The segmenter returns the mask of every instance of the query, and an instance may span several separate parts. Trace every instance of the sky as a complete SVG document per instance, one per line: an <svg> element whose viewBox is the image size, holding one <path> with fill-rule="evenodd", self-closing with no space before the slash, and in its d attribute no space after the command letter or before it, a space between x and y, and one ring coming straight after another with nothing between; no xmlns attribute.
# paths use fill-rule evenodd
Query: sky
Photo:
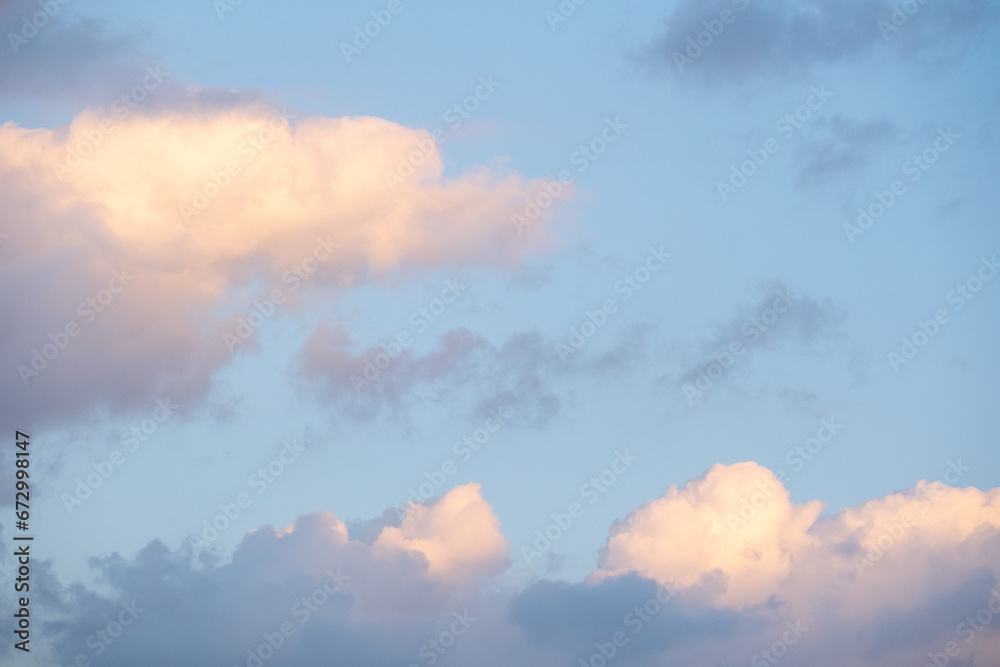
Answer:
<svg viewBox="0 0 1000 667"><path fill-rule="evenodd" d="M398 0L351 3L182 0L173 3L0 0L0 413L7 439L0 449L2 664L35 666L316 665L638 666L997 666L1000 655L999 279L1000 5L994 0L684 0L659 3L539 0L453 6ZM18 432L29 434L30 525L18 528L15 504ZM29 590L17 590L17 536L32 535ZM16 610L30 609L30 643L18 647Z"/></svg>

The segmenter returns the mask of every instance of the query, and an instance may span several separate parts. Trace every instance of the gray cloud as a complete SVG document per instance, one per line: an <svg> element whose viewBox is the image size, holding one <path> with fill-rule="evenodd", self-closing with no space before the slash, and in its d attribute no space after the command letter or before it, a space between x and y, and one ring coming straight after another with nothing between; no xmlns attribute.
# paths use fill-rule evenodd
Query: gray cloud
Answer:
<svg viewBox="0 0 1000 667"><path fill-rule="evenodd" d="M505 408L512 412L512 422L543 427L558 415L566 403L566 392L560 388L560 380L585 375L600 377L623 371L643 349L645 329L635 329L608 351L595 354L583 352L567 355L563 362L553 344L536 332L518 333L499 346L464 328L453 329L442 334L435 348L423 354L405 348L392 360L382 346L373 346L356 354L350 351L351 339L345 330L321 325L316 329L299 357L299 371L309 389L332 404L332 409L358 419L368 419L391 412L395 415L418 400L439 401L472 397L472 414L485 417L490 409ZM381 370L374 365L377 361L386 367Z"/></svg>
<svg viewBox="0 0 1000 667"><path fill-rule="evenodd" d="M797 169L796 184L800 187L811 187L823 185L850 171L866 165L882 150L897 138L898 132L892 123L883 119L858 121L839 114L828 120L823 119L817 122L816 130L826 135L800 148L796 153Z"/></svg>
<svg viewBox="0 0 1000 667"><path fill-rule="evenodd" d="M893 652L929 641L943 645L955 639L954 627L957 623L956 619L963 619L976 614L987 602L988 592L997 587L997 578L990 570L983 568L965 573L965 578L953 588L935 595L915 608L906 610L889 609L873 622L869 632L858 638L870 660L877 663ZM994 534L992 550L1000 544Z"/></svg>
<svg viewBox="0 0 1000 667"><path fill-rule="evenodd" d="M48 3L59 10L49 18L36 1L15 0L0 7L0 34L3 38L0 48L0 100L22 104L53 105L64 104L94 106L102 104L132 88L142 76L145 66L159 62L142 48L139 36L111 35L102 22L92 19L67 17L75 8L59 2Z"/></svg>
<svg viewBox="0 0 1000 667"><path fill-rule="evenodd" d="M651 604L650 608L659 610L652 614L647 613L648 621L634 610L652 600L657 600L658 584L634 574L593 584L543 581L533 585L511 601L509 621L521 629L533 644L568 647L579 646L587 649L581 657L586 658L592 650L595 639L602 640L619 630L630 636L630 646L620 657L626 662L649 655L661 654L663 650L691 645L710 637L716 639L734 637L741 625L755 625L735 612L705 608L697 600L697 594L678 595L659 605ZM661 589L660 598L666 598L668 594Z"/></svg>
<svg viewBox="0 0 1000 667"><path fill-rule="evenodd" d="M815 65L857 60L880 48L888 48L904 58L927 55L951 57L954 42L997 18L997 6L989 0L971 0L959 3L926 3L896 31L880 28L879 21L891 19L895 3L885 0L787 2L779 0L686 0L666 19L666 32L646 53L644 62L658 69L664 69L681 79L720 83L801 76ZM732 20L726 25L719 20L724 9L732 13ZM674 53L691 58L678 66ZM716 30L717 36L707 32L706 21ZM701 39L705 46L697 47L698 33L706 33ZM697 43L688 55L689 38Z"/></svg>
<svg viewBox="0 0 1000 667"><path fill-rule="evenodd" d="M721 363L728 369L731 345L739 344L743 351L734 357L736 363L743 365L761 350L775 349L787 342L796 342L804 346L823 341L844 341L843 335L837 332L845 317L830 300L819 301L808 296L798 294L783 282L772 282L761 287L762 297L755 305L742 309L730 320L719 326L717 334L699 345L699 361L670 375L677 386L694 383L700 376ZM786 312L778 312L783 307Z"/></svg>
<svg viewBox="0 0 1000 667"><path fill-rule="evenodd" d="M71 664L79 653L95 659L94 633L117 619L124 603L141 609L137 619L101 657L101 664L110 665L246 664L248 649L255 649L286 621L298 631L272 664L322 665L335 653L350 664L403 665L432 632L433 620L450 614L449 594L426 577L422 560L404 554L382 561L370 558L368 549L359 542L340 543L327 527L328 517L318 514L300 518L292 534L281 536L267 526L247 536L227 564L199 558L189 548L173 551L154 541L129 560L117 554L91 560L92 567L110 593L98 594L80 585L65 587L49 605L49 618L58 614L60 620L45 623L44 634L52 638L59 664ZM308 605L296 605L322 588L329 571L345 577L342 588L312 599L323 600L317 611L307 614Z"/></svg>

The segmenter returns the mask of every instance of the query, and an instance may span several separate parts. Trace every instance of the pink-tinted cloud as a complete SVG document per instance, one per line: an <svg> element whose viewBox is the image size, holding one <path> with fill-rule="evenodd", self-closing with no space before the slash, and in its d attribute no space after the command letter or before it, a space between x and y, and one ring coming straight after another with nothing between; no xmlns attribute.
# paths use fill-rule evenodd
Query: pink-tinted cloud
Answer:
<svg viewBox="0 0 1000 667"><path fill-rule="evenodd" d="M818 519L819 503L795 504L770 472L754 463L714 466L704 475L636 509L614 529L592 581L576 583L542 581L508 593L489 586L507 562L508 549L497 517L475 483L458 487L433 502L412 505L402 524L384 523L371 543L354 539L334 513L317 512L280 531L264 526L245 537L227 564L153 542L132 559L116 555L92 561L108 592L99 594L82 586L62 587L43 564L38 565L39 609L45 607L45 636L58 664L71 664L80 652L88 656L87 637L120 614L122 601L142 607L142 620L124 632L102 659L106 665L243 664L286 621L293 630L267 664L319 667L335 656L353 665L427 664L428 657L481 666L574 664L614 647L614 664L630 667L676 664L774 664L777 656L785 665L909 667L951 650L951 664L991 667L1000 647L1000 488L989 491L925 483Z"/></svg>
<svg viewBox="0 0 1000 667"><path fill-rule="evenodd" d="M432 505L410 504L407 514L399 527L389 526L384 528L374 544L375 552L415 551L423 555L428 565L428 573L433 579L463 583L474 582L477 576L497 575L509 565L509 547L500 530L499 522L488 503L481 497L479 484L468 484L452 490Z"/></svg>
<svg viewBox="0 0 1000 667"><path fill-rule="evenodd" d="M726 583L718 598L720 604L736 606L751 605L765 601L790 574L792 557L812 540L807 531L823 508L817 501L799 507L790 503L787 492L770 471L752 462L730 466L716 465L702 478L690 481L682 490L673 485L662 498L647 503L630 514L624 522L615 527L602 556L597 578L632 572L666 583L671 581L683 588L700 585L712 585L712 579L721 577Z"/></svg>
<svg viewBox="0 0 1000 667"><path fill-rule="evenodd" d="M0 205L6 213L0 273L0 306L17 316L3 321L0 386L13 400L6 407L22 421L57 420L98 409L128 411L166 395L181 403L206 395L213 375L232 355L223 338L258 297L280 288L291 305L310 291L334 295L352 285L423 269L470 265L506 268L543 246L544 223L527 236L515 234L509 218L537 184L512 173L478 168L456 179L443 179L440 155L434 151L415 176L388 192L383 174L428 133L375 118L307 117L232 97L220 105L199 94L176 106L81 112L67 128L29 129L9 123L0 127ZM129 276L125 287L114 271Z"/></svg>
<svg viewBox="0 0 1000 667"><path fill-rule="evenodd" d="M672 486L663 497L646 503L613 528L594 578L601 579L633 572L663 583L672 582L682 588L705 588L719 605L740 608L778 599L806 615L819 599L833 599L846 612L865 617L883 611L880 601L890 599L900 608L913 607L957 584L970 572L983 567L997 574L995 547L1000 536L1000 489L984 492L974 488L961 489L921 481L912 489L871 501L820 519L821 504L816 500L802 505L790 502L788 493L770 471L752 462L716 466L682 488ZM942 572L943 563L954 565Z"/></svg>

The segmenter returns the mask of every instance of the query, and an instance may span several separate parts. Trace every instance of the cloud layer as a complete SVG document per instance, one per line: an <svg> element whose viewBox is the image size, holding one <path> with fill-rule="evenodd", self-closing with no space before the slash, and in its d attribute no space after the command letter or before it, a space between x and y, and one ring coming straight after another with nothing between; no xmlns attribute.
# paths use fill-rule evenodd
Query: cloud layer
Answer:
<svg viewBox="0 0 1000 667"><path fill-rule="evenodd" d="M325 511L306 516L281 531L266 526L247 535L226 564L201 549L172 551L155 541L131 559L115 555L92 561L106 592L59 584L45 567L40 569L41 601L50 620L46 632L59 665L101 652L103 665L170 665L199 661L245 665L265 655L267 665L326 665L333 654L355 665L427 664L528 665L574 664L600 654L622 665L691 664L782 664L823 667L847 664L892 667L924 663L930 655L951 651L957 663L985 667L1000 650L1000 493L926 482L823 518L819 501L796 505L773 474L753 462L714 466L705 475L637 508L613 528L597 569L586 583L539 581L511 591L501 586L510 551L498 518L475 483L457 487L439 499L410 507L405 518L382 526L371 541L354 540L337 516ZM113 643L104 642L99 632L118 618L133 620ZM960 479L965 467L954 461L952 479Z"/></svg>

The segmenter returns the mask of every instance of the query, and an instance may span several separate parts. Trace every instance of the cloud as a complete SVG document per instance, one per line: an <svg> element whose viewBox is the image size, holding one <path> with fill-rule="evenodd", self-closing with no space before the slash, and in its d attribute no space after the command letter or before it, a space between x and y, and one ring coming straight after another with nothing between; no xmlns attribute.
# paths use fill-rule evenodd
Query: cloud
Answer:
<svg viewBox="0 0 1000 667"><path fill-rule="evenodd" d="M495 575L505 570L509 562L509 548L499 529L499 522L486 501L482 499L478 483L455 488L432 505L409 503L401 527L385 527L373 545L376 552L413 551L421 553L428 562L428 575L435 579L456 580L460 582L473 582L476 575Z"/></svg>
<svg viewBox="0 0 1000 667"><path fill-rule="evenodd" d="M30 428L39 421L54 422L102 410L112 414L139 409L166 395L184 405L207 395L213 374L232 358L231 350L255 346L254 330L233 344L240 316L265 319L294 311L302 300L425 269L473 266L507 270L544 245L545 224L534 225L529 235L516 235L509 218L538 183L513 174L479 167L456 179L443 178L441 158L435 151L410 179L389 191L384 174L429 134L376 118L303 117L236 96L200 91L174 107L83 111L67 127L31 129L8 123L0 127L0 205L6 213L0 273L0 306L17 315L0 324L3 395L11 397L4 412ZM269 301L279 289L282 303Z"/></svg>
<svg viewBox="0 0 1000 667"><path fill-rule="evenodd" d="M512 413L512 421L535 426L545 426L560 413L566 400L559 387L559 380L583 374L602 376L623 370L643 349L645 329L637 329L630 332L611 349L597 354L575 353L561 358L554 343L548 342L537 332L517 333L498 347L481 335L464 328L451 329L442 334L434 348L422 354L410 348L396 350L393 337L383 345L375 345L355 353L349 333L343 328L318 325L301 351L299 369L307 387L321 398L332 402L334 408L354 417L370 418L390 410L396 418L410 403L425 399L438 400L445 396L473 396L472 413L486 417L490 410L504 409Z"/></svg>
<svg viewBox="0 0 1000 667"><path fill-rule="evenodd" d="M819 121L818 128L826 130L827 136L797 151L798 171L795 182L799 187L823 185L845 173L869 163L879 151L896 139L897 132L892 123L883 119L857 121L839 114L828 121Z"/></svg>
<svg viewBox="0 0 1000 667"><path fill-rule="evenodd" d="M1000 573L1000 490L961 489L922 481L912 488L819 518L820 503L790 504L787 491L769 471L753 463L714 466L704 477L689 481L683 488L671 487L663 497L645 504L613 527L592 580L603 582L637 574L712 602L712 606L740 610L739 619L756 627L744 626L735 643L722 641L708 653L698 653L705 659L742 661L785 635L782 620L807 627L808 640L795 647L796 664L824 665L853 664L903 665L917 663L952 642L962 647L963 659L994 654L1000 649L1000 593L996 589ZM993 605L993 611L983 612L976 630L974 616ZM951 467L960 476L963 469L960 461Z"/></svg>
<svg viewBox="0 0 1000 667"><path fill-rule="evenodd" d="M645 62L680 79L719 84L750 80L801 77L815 66L862 59L881 49L888 49L905 59L927 56L932 59L951 58L960 41L997 19L997 6L989 0L973 0L961 3L908 3L919 9L895 30L891 20L896 3L886 0L860 0L846 3L829 0L790 2L783 0L685 0L667 17L665 33L646 51ZM880 21L886 21L890 28L880 27Z"/></svg>
<svg viewBox="0 0 1000 667"><path fill-rule="evenodd" d="M956 584L969 570L994 567L989 560L1000 541L1000 488L985 493L974 488L961 489L922 481L912 489L842 510L832 517L818 518L822 507L818 500L800 505L791 503L786 489L771 472L753 462L713 466L704 477L690 481L682 489L672 485L664 496L643 505L614 527L601 556L599 569L593 575L596 580L632 572L683 588L699 587L711 592L719 604L736 608L767 603L773 596L796 607L827 596L836 598L842 612L869 615L873 599L891 599L900 608L916 605L932 590L943 591ZM943 559L957 561L951 574L935 573Z"/></svg>
<svg viewBox="0 0 1000 667"><path fill-rule="evenodd" d="M663 497L640 507L614 528L601 557L599 570L593 575L598 579L633 572L652 579L686 588L694 586L719 587L718 602L723 605L738 607L764 603L790 574L792 557L812 540L807 532L823 508L818 502L796 507L789 500L787 492L770 471L754 463L742 463L731 466L715 465L702 478L689 482L682 490L673 485ZM752 521L743 517L750 513Z"/></svg>
<svg viewBox="0 0 1000 667"><path fill-rule="evenodd" d="M679 595L676 591L658 586L655 581L640 576L630 575L605 579L594 584L547 581L538 582L512 599L510 606L510 620L524 632L532 642L543 645L586 646L618 629L634 630L636 625L648 623L648 619L635 612L636 606L643 608L648 601L656 599L659 604L650 604L650 609L660 609L649 616L655 617L655 629L644 638L644 650L662 650L668 647L696 643L700 636L731 636L740 622L739 615L731 611L709 609L690 596Z"/></svg>
<svg viewBox="0 0 1000 667"><path fill-rule="evenodd" d="M77 586L66 587L47 603L58 621L47 622L46 636L53 637L57 664L71 664L81 652L93 660L98 649L105 664L168 665L203 660L216 664L245 663L248 649L256 649L286 621L298 631L281 647L278 664L325 665L329 655L325 645L332 640L339 655L356 656L352 664L406 664L434 627L429 619L447 616L476 600L475 577L489 576L506 567L507 545L498 529L499 523L474 484L457 488L414 513L402 526L403 538L387 527L373 546L353 540L335 514L321 511L301 518L281 531L266 526L247 535L225 565L200 556L189 547L173 552L159 542L151 543L130 560L116 554L91 561L110 595L106 597ZM100 643L94 633L119 617L122 602L139 614L112 646L95 649Z"/></svg>
<svg viewBox="0 0 1000 667"><path fill-rule="evenodd" d="M797 342L807 349L829 344L846 349L854 363L858 353L855 345L837 330L846 318L829 299L820 301L808 296L797 293L780 280L759 286L762 298L754 306L742 309L730 320L719 326L715 336L699 345L698 362L692 365L685 365L667 376L678 387L683 387L687 395L694 388L701 393L730 371L735 366L746 367L748 361L762 350L775 349L789 341Z"/></svg>
<svg viewBox="0 0 1000 667"><path fill-rule="evenodd" d="M413 505L402 523L383 520L375 540L358 541L335 514L324 511L304 516L282 531L265 526L246 535L228 562L189 545L174 551L155 541L130 559L116 554L91 560L102 589L60 584L45 561L36 561L32 580L38 586L39 650L52 652L51 664L72 664L79 653L93 659L99 646L103 665L249 664L285 622L290 630L264 664L310 667L328 664L332 655L352 665L428 664L430 659L485 666L575 664L614 650L614 664L630 667L676 664L771 664L763 650L791 665L904 667L922 663L952 642L961 649L955 664L990 665L982 659L1000 652L1000 489L985 491L925 483L819 518L820 502L794 504L773 474L753 462L713 466L706 474L637 508L612 530L596 571L584 582L537 581L507 592L491 585L510 561L498 519L475 483L457 487L439 499ZM140 608L137 620L106 646L98 638L128 608ZM960 477L964 469L959 460L951 468Z"/></svg>
<svg viewBox="0 0 1000 667"><path fill-rule="evenodd" d="M106 22L77 15L75 3L10 0L0 4L0 100L23 106L47 107L63 111L63 105L92 106L107 103L139 84L146 66L163 62L142 47L146 37L138 34L113 34ZM169 82L169 87L177 87L176 82Z"/></svg>

